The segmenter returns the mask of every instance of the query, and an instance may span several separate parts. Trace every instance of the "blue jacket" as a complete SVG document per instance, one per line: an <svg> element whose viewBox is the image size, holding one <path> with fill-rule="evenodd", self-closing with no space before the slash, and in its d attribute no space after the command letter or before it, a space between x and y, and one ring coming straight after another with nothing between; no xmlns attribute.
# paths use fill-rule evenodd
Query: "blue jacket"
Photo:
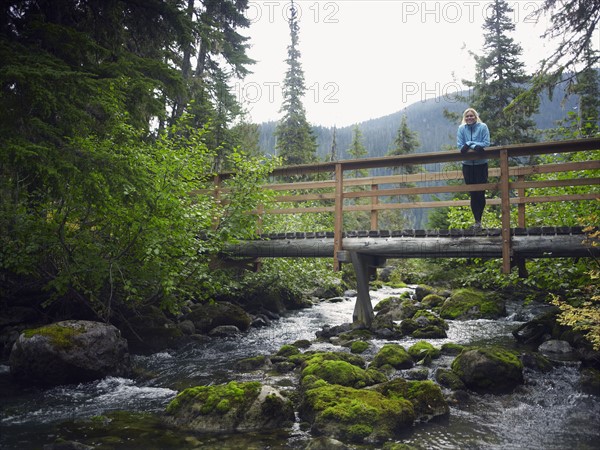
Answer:
<svg viewBox="0 0 600 450"><path fill-rule="evenodd" d="M477 122L471 125L465 124L460 125L457 132L457 147L459 150L466 144L473 148L477 145L479 145L485 148L490 146L490 135L489 130L486 124L481 122ZM476 165L488 163L488 159L477 159L475 160L467 160L463 161L463 164L468 165Z"/></svg>

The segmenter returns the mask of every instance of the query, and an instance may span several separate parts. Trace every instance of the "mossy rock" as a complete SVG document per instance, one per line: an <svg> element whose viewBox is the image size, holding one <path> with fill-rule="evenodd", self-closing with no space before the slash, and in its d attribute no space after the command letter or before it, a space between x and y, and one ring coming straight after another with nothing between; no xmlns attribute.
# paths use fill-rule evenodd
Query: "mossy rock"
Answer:
<svg viewBox="0 0 600 450"><path fill-rule="evenodd" d="M471 289L459 289L452 294L442 305L439 310L439 313L442 318L456 320L483 319L496 319L506 315L505 305L503 301L495 296Z"/></svg>
<svg viewBox="0 0 600 450"><path fill-rule="evenodd" d="M16 380L30 384L50 386L57 385L87 382L110 376L126 376L130 374L131 366L128 344L116 327L104 323L80 320L67 320L37 328L23 331L14 343L9 359L10 373Z"/></svg>
<svg viewBox="0 0 600 450"><path fill-rule="evenodd" d="M388 398L379 392L368 389L357 389L336 385L328 385L309 390L305 394L299 410L300 417L311 424L311 432L316 435L322 435L336 438L346 442L382 442L392 439L400 433L411 429L414 421L414 407L410 401L402 398Z"/></svg>
<svg viewBox="0 0 600 450"><path fill-rule="evenodd" d="M503 348L494 346L469 349L465 350L455 358L451 365L452 370L456 373L469 389L477 392L499 394L510 392L517 386L523 384L523 366L517 353Z"/></svg>
<svg viewBox="0 0 600 450"><path fill-rule="evenodd" d="M370 346L371 345L367 342L363 341L354 341L351 345L350 347L351 353L356 354L361 354L365 352Z"/></svg>
<svg viewBox="0 0 600 450"><path fill-rule="evenodd" d="M322 380L328 383L357 388L361 388L383 382L388 380L385 376L379 372L374 370L366 370L342 360L315 360L310 363L302 370L301 380L303 387L310 388L318 380Z"/></svg>
<svg viewBox="0 0 600 450"><path fill-rule="evenodd" d="M371 330L363 328L358 328L350 331L340 333L338 336L338 341L339 345L345 346L349 346L355 341L359 340L366 341L373 339L373 334Z"/></svg>
<svg viewBox="0 0 600 450"><path fill-rule="evenodd" d="M297 346L286 344L281 347L276 354L276 356L280 356L287 357L301 353Z"/></svg>
<svg viewBox="0 0 600 450"><path fill-rule="evenodd" d="M298 361L305 367L310 364L322 361L330 360L339 361L337 360L345 361L351 364L359 367L365 369L367 365L365 359L359 355L355 355L345 352L307 352L300 355L294 355L290 357L291 360Z"/></svg>
<svg viewBox="0 0 600 450"><path fill-rule="evenodd" d="M395 379L381 384L374 387L375 390L383 394L386 398L397 399L403 398L409 400L413 405L416 420L423 421L427 421L435 417L448 415L449 411L449 407L440 388L437 384L430 380L418 381L410 381L400 378Z"/></svg>
<svg viewBox="0 0 600 450"><path fill-rule="evenodd" d="M411 356L415 362L421 362L425 364L429 364L432 360L440 357L441 353L440 349L435 348L431 343L424 341L419 341L408 348L408 352Z"/></svg>
<svg viewBox="0 0 600 450"><path fill-rule="evenodd" d="M437 290L434 288L430 286L423 284L419 284L415 289L415 296L416 300L420 302L427 296L431 294L438 294Z"/></svg>
<svg viewBox="0 0 600 450"><path fill-rule="evenodd" d="M294 413L291 401L285 398L273 387L263 385L258 382L240 382L232 381L224 385L208 386L198 386L186 389L177 395L167 406L165 420L168 424L173 425L185 430L192 430L198 432L225 433L257 431L268 429L275 429L289 426L294 420Z"/></svg>
<svg viewBox="0 0 600 450"><path fill-rule="evenodd" d="M444 355L457 355L461 353L465 347L462 345L454 343L444 343L441 347L441 353Z"/></svg>
<svg viewBox="0 0 600 450"><path fill-rule="evenodd" d="M547 357L542 354L538 352L525 352L520 355L520 359L524 367L533 370L540 372L546 373L551 371L554 367L553 363Z"/></svg>
<svg viewBox="0 0 600 450"><path fill-rule="evenodd" d="M440 385L448 388L454 391L463 390L467 387L456 373L449 369L442 368L438 368L435 373L435 379Z"/></svg>
<svg viewBox="0 0 600 450"><path fill-rule="evenodd" d="M199 333L206 333L218 326L231 325L235 326L241 331L247 331L252 322L252 317L239 306L232 303L224 302L212 302L210 303L194 305L184 319L191 320Z"/></svg>
<svg viewBox="0 0 600 450"><path fill-rule="evenodd" d="M411 319L406 319L401 322L400 329L404 336L411 336L420 339L429 339L446 338L447 334L446 331L449 327L445 320L430 311L424 310L418 310Z"/></svg>
<svg viewBox="0 0 600 450"><path fill-rule="evenodd" d="M405 348L397 344L386 344L380 349L374 357L371 366L377 368L383 367L388 365L396 369L408 369L413 367L414 363L412 358Z"/></svg>
<svg viewBox="0 0 600 450"><path fill-rule="evenodd" d="M440 295L436 294L429 294L421 300L421 304L425 307L430 309L433 308L437 307L443 304L446 299L446 298Z"/></svg>
<svg viewBox="0 0 600 450"><path fill-rule="evenodd" d="M270 363L269 359L264 355L260 355L253 357L247 358L237 361L235 364L236 369L242 371L250 371L259 369Z"/></svg>

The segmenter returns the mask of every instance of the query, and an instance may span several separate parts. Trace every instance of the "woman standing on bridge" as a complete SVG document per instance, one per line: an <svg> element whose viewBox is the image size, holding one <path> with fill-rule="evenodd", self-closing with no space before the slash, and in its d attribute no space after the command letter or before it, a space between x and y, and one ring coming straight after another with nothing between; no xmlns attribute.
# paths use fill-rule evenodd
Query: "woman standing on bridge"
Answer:
<svg viewBox="0 0 600 450"><path fill-rule="evenodd" d="M457 134L457 146L462 154L466 154L470 152L474 152L482 156L480 159L472 159L463 161L462 169L464 179L466 184L483 184L488 182L488 160L483 158L485 147L490 146L490 135L489 130L486 124L482 122L476 110L472 108L468 108L464 111L461 124L458 129ZM472 229L481 229L481 220L486 202L485 197L485 191L475 191L470 193L470 205L475 222Z"/></svg>

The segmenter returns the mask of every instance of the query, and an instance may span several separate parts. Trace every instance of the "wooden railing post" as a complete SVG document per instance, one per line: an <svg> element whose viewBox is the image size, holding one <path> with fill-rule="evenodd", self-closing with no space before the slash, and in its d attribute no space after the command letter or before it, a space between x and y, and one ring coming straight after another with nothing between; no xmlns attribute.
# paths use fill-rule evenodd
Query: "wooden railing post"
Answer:
<svg viewBox="0 0 600 450"><path fill-rule="evenodd" d="M378 210L373 208L370 212L370 227L372 231L378 230ZM373 206L378 204L380 199L376 196L372 197L371 198L371 205ZM378 189L378 185L376 184L372 184L371 187L371 191L377 191Z"/></svg>
<svg viewBox="0 0 600 450"><path fill-rule="evenodd" d="M501 149L500 152L500 182L499 180L501 199L501 223L502 253L502 272L506 274L510 273L511 267L511 247L510 214L510 203L509 180L509 172L508 149Z"/></svg>
<svg viewBox="0 0 600 450"><path fill-rule="evenodd" d="M343 173L342 164L336 162L335 167L335 195L334 228L334 271L339 271L341 267L338 257L338 252L342 250L343 244L342 240L343 238Z"/></svg>

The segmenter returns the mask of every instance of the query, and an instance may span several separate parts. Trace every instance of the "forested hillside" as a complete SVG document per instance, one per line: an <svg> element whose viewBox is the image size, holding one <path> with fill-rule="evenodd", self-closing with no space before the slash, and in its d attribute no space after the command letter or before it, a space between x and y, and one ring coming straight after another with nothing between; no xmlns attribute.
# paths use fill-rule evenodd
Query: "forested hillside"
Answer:
<svg viewBox="0 0 600 450"><path fill-rule="evenodd" d="M455 135L457 125L445 118L443 114L444 109L454 112L461 112L466 108L466 104L454 101L445 97L439 97L414 103L404 109L392 114L363 122L358 124L362 133L363 142L368 152L369 157L385 156L392 146L401 121L402 115L406 114L409 128L417 133L421 145L417 152L429 152L440 151L449 145L454 145ZM575 110L577 103L577 96L571 96L563 103L564 91L558 88L555 92L551 101L546 94L541 98L540 113L533 116L538 128L542 130L554 127L557 121L565 118L568 112ZM317 139L318 147L318 154L321 159L328 157L331 151L333 128L324 127L316 125L312 127ZM352 125L336 129L337 155L338 159L350 159L347 151L352 141ZM266 154L275 154L275 141L273 134L277 122L267 122L260 125L260 146ZM480 111L483 120L485 121L485 111Z"/></svg>

